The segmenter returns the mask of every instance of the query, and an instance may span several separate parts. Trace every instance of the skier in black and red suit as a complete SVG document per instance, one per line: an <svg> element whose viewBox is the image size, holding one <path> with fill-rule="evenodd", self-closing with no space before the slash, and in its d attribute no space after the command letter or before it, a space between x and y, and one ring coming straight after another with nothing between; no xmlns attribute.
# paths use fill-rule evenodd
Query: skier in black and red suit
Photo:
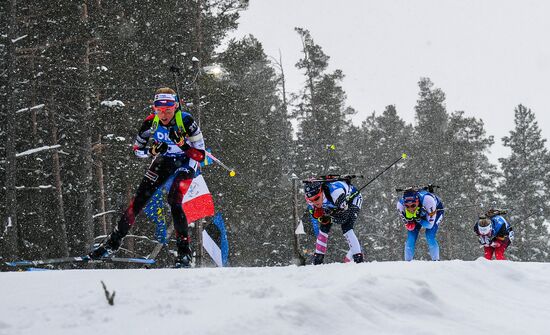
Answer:
<svg viewBox="0 0 550 335"><path fill-rule="evenodd" d="M178 255L176 259L176 267L190 267L191 253L188 229L188 223L182 207L182 201L195 175L196 169L205 156L205 145L201 131L191 114L181 111L176 94L171 88L161 88L156 91L154 99L154 113L148 116L144 121L135 140L133 149L137 157L154 157L127 209L110 235L89 254L89 258L96 259L111 256L120 246L124 237L135 222L136 217L154 193L169 177L176 174L168 195L168 202L170 206L174 224ZM147 147L149 140L151 145Z"/></svg>

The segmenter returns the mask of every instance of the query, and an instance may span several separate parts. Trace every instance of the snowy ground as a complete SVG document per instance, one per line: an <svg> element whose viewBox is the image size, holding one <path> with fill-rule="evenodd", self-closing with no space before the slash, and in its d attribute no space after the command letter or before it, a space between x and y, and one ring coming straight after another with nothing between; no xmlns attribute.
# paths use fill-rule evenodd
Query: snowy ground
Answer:
<svg viewBox="0 0 550 335"><path fill-rule="evenodd" d="M491 262L480 259L474 262L453 261L435 262L377 262L361 264L333 264L320 266L263 268L227 268L135 270L78 270L0 273L0 334L75 334L79 335L136 334L193 334L309 334L499 334L550 334L550 263ZM114 307L107 304L100 280L104 281L110 291L115 290Z"/></svg>

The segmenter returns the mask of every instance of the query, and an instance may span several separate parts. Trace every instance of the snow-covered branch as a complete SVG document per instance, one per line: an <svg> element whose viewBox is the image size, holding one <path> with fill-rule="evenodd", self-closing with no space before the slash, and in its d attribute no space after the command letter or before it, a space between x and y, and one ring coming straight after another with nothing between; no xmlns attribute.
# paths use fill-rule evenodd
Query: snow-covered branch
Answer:
<svg viewBox="0 0 550 335"><path fill-rule="evenodd" d="M27 37L29 35L25 35L21 36L17 38L11 40L12 43L15 43Z"/></svg>
<svg viewBox="0 0 550 335"><path fill-rule="evenodd" d="M9 229L13 227L12 220L11 221L11 216L7 218L7 222L5 226L5 228L2 234L2 236L6 235Z"/></svg>
<svg viewBox="0 0 550 335"><path fill-rule="evenodd" d="M27 111L35 110L36 109L40 109L44 107L46 105L44 104L38 104L40 105L32 106L34 107L20 109L15 112L16 114L21 113Z"/></svg>
<svg viewBox="0 0 550 335"><path fill-rule="evenodd" d="M58 144L58 145L49 146L45 146L28 150L20 153L18 153L14 156L19 157L24 156L36 153L42 151L46 150L55 149L60 147L62 146Z"/></svg>
<svg viewBox="0 0 550 335"><path fill-rule="evenodd" d="M18 190L38 190L49 189L53 188L53 185L40 185L36 187L20 186L19 186L14 187Z"/></svg>
<svg viewBox="0 0 550 335"><path fill-rule="evenodd" d="M115 210L111 210L104 212L95 214L94 216L93 214L93 218L96 218L107 214L114 213L117 211Z"/></svg>
<svg viewBox="0 0 550 335"><path fill-rule="evenodd" d="M118 100L114 100L110 101L106 100L100 103L100 105L108 107L124 107L125 105L122 101Z"/></svg>

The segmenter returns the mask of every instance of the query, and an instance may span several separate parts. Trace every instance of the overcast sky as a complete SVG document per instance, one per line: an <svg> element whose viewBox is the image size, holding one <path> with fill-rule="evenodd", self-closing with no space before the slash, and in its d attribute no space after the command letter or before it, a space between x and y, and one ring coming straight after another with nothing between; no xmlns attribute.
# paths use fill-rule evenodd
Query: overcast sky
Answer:
<svg viewBox="0 0 550 335"><path fill-rule="evenodd" d="M544 136L550 138L550 1L472 0L377 0L331 0L251 0L249 9L242 13L237 36L251 34L261 41L267 54L277 58L281 50L289 89L296 92L302 85L305 77L293 67L301 56L301 40L293 28L298 26L310 30L315 42L330 56L330 70L341 69L345 75L343 87L348 97L348 104L359 111L354 121L358 124L374 111L381 113L388 104L395 104L402 119L414 123L414 108L418 95L418 82L421 77L428 77L446 93L448 112L463 110L467 115L484 119L488 134L495 136L496 142L490 156L493 161L508 154L508 150L501 146L501 139L513 129L514 108L521 103L534 111Z"/></svg>

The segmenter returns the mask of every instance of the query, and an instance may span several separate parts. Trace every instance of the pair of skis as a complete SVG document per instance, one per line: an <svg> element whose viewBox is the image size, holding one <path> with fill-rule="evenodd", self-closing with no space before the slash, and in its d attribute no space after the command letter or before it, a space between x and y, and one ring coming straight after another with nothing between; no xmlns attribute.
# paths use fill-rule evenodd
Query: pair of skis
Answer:
<svg viewBox="0 0 550 335"><path fill-rule="evenodd" d="M74 257L68 257L54 258L39 260L22 260L3 263L7 266L14 268L22 268L31 269L34 267L53 265L70 264L99 264L103 263L120 264L135 264L150 267L156 263L155 259L158 255L164 245L163 243L158 243L150 254L145 258L136 257L132 258L120 257L109 257L98 259L92 259L88 256ZM169 226L167 232L168 239L173 232L173 226Z"/></svg>

